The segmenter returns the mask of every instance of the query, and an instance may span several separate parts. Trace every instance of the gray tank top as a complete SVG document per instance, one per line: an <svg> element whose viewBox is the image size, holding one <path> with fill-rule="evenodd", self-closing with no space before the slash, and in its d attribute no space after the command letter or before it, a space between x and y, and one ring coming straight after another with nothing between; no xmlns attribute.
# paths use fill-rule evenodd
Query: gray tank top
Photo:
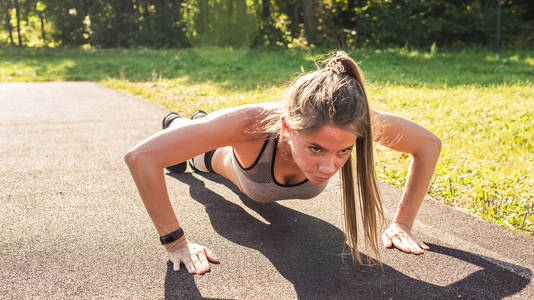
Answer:
<svg viewBox="0 0 534 300"><path fill-rule="evenodd" d="M278 200L295 199L309 199L314 197L321 193L327 185L329 181L319 184L314 184L306 179L299 183L291 185L286 185L276 182L274 175L274 159L276 154L278 139L267 138L258 156L252 166L245 168L241 165L236 156L234 150L231 162L236 176L239 181L244 192L252 199L259 202L273 202Z"/></svg>

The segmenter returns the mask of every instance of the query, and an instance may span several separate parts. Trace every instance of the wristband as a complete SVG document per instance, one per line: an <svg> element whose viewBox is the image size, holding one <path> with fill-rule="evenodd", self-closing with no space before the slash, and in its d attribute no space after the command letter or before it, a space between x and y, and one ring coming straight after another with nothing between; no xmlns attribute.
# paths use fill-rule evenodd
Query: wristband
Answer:
<svg viewBox="0 0 534 300"><path fill-rule="evenodd" d="M177 230L165 235L161 236L160 235L160 240L161 244L167 244L175 241L182 237L184 234L184 232L182 228L177 229Z"/></svg>

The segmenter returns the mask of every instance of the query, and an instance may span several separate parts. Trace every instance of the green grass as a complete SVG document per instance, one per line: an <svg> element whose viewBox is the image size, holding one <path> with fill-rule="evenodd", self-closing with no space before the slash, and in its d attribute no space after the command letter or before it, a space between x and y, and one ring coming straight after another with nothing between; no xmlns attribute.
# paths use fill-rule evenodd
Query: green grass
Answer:
<svg viewBox="0 0 534 300"><path fill-rule="evenodd" d="M502 51L500 60L496 60L492 52L482 49L439 51L415 51L404 49L362 49L349 52L360 64L367 78L369 99L374 108L396 113L418 122L436 134L443 142L442 152L429 193L434 197L454 206L465 209L486 219L532 236L534 232L534 151L533 147L534 139L534 50ZM169 109L191 112L198 108L211 111L224 107L248 103L276 100L298 72L315 70L314 60L324 58L327 51L225 51L221 49L149 50L93 50L89 51L57 49L0 49L0 81L89 80L160 103ZM377 146L379 179L399 186L404 186L410 156Z"/></svg>

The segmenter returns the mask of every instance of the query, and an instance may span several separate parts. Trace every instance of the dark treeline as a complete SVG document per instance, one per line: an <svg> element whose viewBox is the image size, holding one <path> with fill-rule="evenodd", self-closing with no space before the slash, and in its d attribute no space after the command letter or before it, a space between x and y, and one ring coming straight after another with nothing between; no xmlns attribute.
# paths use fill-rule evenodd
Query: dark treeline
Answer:
<svg viewBox="0 0 534 300"><path fill-rule="evenodd" d="M269 47L291 48L309 45L328 46L401 46L424 47L434 44L438 46L493 45L496 37L498 0L385 0L373 1L337 0L126 0L0 0L0 45L23 46L58 46L75 47L86 45L99 48L126 47L180 48L194 46ZM534 40L534 0L501 0L501 42L507 45L531 45Z"/></svg>

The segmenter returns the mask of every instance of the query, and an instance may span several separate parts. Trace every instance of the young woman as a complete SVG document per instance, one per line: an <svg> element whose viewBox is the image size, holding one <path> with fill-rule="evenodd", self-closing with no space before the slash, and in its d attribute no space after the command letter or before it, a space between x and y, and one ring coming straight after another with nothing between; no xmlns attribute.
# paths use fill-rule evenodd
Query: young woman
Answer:
<svg viewBox="0 0 534 300"><path fill-rule="evenodd" d="M426 193L441 149L441 142L435 135L413 122L395 115L369 109L364 86L364 78L357 64L344 52L338 51L329 61L326 67L299 77L288 90L283 100L278 103L253 104L220 110L207 115L202 112L196 112L190 120L172 112L163 118L164 129L139 143L126 154L125 159L140 195L177 272L183 263L190 273L201 274L209 270L208 261L219 262L218 258L205 247L188 241L175 215L167 193L163 169L183 173L187 160L195 170L215 172L227 178L252 199L261 202L270 202L286 199L310 199L322 192L330 178L340 170L341 176L346 238L354 261L362 263L357 246L357 197L367 244L378 258L378 235L377 222L383 218L382 204L375 175L373 153L373 140L392 149L412 154L413 158L409 171L405 189L393 220L381 237L385 247L395 247L407 253L419 254L430 248L410 235L417 212Z"/></svg>

